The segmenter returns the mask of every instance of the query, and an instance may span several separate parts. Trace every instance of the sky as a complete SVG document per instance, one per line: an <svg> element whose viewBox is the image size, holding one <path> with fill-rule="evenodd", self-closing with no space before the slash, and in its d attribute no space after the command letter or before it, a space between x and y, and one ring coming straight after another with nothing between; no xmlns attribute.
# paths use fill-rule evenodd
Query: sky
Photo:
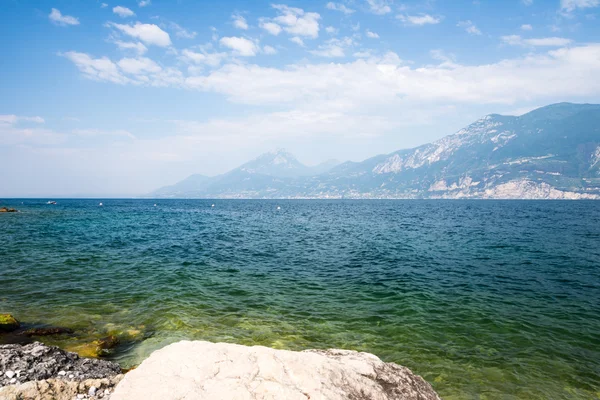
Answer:
<svg viewBox="0 0 600 400"><path fill-rule="evenodd" d="M600 103L600 0L414 0L263 1L127 0L111 1L79 0L4 0L0 6L0 170L0 197L89 196L137 196L178 181L194 173L215 176L275 148L285 148L309 166L331 159L356 161L437 140L490 113L519 115L543 105L564 101Z"/></svg>

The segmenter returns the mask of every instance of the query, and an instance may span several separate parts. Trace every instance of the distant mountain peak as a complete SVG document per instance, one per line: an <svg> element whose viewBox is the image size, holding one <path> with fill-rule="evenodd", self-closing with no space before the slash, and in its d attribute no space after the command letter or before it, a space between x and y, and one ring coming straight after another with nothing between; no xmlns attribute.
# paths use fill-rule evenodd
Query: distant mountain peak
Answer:
<svg viewBox="0 0 600 400"><path fill-rule="evenodd" d="M502 122L498 121L499 114L489 114L477 120L466 127L460 130L455 134L460 135L469 135L480 134L484 132L488 132L493 129L502 125Z"/></svg>
<svg viewBox="0 0 600 400"><path fill-rule="evenodd" d="M280 171L283 170L300 170L308 167L298 161L294 155L281 148L279 148L262 154L249 162L241 166L240 169L251 173L262 173L268 175L272 175L276 176L281 174L288 175L288 171Z"/></svg>

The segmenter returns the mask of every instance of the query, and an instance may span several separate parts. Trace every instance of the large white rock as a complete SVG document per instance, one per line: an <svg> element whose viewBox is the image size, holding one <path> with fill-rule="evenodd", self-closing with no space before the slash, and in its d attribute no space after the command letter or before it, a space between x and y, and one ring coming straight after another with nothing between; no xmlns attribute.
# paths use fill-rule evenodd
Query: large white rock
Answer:
<svg viewBox="0 0 600 400"><path fill-rule="evenodd" d="M329 350L325 351L311 350L300 352L277 350L260 346L249 347L240 345L197 341L182 341L156 351L137 368L126 375L116 388L111 400L172 400L228 399L243 400L247 399L308 400L326 399L379 400L395 399L410 400L441 400L429 384L406 368L392 363L385 363L372 354L341 350Z"/></svg>

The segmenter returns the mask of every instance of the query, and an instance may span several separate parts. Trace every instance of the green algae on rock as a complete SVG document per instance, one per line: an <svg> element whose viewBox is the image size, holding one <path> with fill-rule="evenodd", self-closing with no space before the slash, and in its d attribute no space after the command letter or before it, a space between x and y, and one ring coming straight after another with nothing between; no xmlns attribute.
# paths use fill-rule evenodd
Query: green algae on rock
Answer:
<svg viewBox="0 0 600 400"><path fill-rule="evenodd" d="M17 330L20 326L20 325L19 321L14 318L11 314L0 314L0 332L11 332Z"/></svg>
<svg viewBox="0 0 600 400"><path fill-rule="evenodd" d="M66 350L72 352L79 354L81 357L92 358L99 358L109 353L111 349L113 349L120 343L120 339L113 335L109 336L92 341L94 342L80 344L73 346L66 346Z"/></svg>

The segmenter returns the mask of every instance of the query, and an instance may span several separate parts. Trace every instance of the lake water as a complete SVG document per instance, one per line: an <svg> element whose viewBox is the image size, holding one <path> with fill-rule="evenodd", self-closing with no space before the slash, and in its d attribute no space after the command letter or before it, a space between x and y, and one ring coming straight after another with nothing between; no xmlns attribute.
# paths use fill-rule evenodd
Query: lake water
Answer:
<svg viewBox="0 0 600 400"><path fill-rule="evenodd" d="M110 200L59 200L56 206L40 200L2 200L0 206L17 207L22 213L0 215L0 312L10 312L26 323L76 327L75 336L48 338L47 342L72 349L111 333L123 338L111 357L126 366L136 365L154 349L182 338L264 345L285 349L344 348L371 352L386 360L404 365L426 378L445 399L600 399L600 202L536 201L452 201Z"/></svg>

